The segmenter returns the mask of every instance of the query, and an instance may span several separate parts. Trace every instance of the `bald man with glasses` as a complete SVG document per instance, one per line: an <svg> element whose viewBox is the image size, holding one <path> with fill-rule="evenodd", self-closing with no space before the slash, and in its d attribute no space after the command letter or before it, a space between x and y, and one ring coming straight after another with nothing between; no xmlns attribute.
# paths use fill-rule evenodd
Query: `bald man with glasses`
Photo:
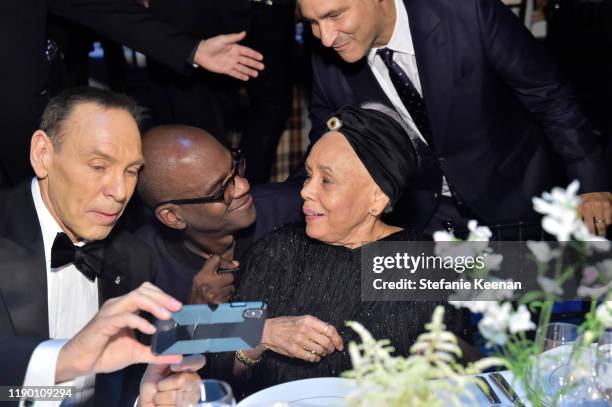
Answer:
<svg viewBox="0 0 612 407"><path fill-rule="evenodd" d="M158 268L156 284L176 298L189 303L220 303L228 301L234 293L234 271L239 265L238 261L253 242L276 226L301 220L300 215L291 209L300 205L298 192L267 183L252 190L244 177L247 163L239 150L226 148L206 131L191 126L160 126L149 131L143 138L143 156L146 163L139 177L138 191L145 204L153 210L156 221L142 227L137 234L154 249ZM282 205L289 200L295 200L291 207Z"/></svg>

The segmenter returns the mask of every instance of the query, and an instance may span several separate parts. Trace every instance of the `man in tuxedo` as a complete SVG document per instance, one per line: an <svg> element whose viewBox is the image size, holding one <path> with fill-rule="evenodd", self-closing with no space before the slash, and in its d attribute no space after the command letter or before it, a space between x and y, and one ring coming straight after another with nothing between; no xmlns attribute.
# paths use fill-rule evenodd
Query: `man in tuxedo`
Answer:
<svg viewBox="0 0 612 407"><path fill-rule="evenodd" d="M143 138L143 154L146 164L141 173L138 185L139 193L148 207L153 210L157 221L141 228L137 234L154 249L157 267L156 285L179 300L191 303L215 303L226 302L234 292L232 272L216 273L220 268L233 269L252 243L278 225L300 221L300 216L280 205L287 199L300 200L297 191L280 188L278 184L266 184L250 189L249 182L245 179L246 161L238 150L230 151L204 130L188 126L159 126L148 131Z"/></svg>
<svg viewBox="0 0 612 407"><path fill-rule="evenodd" d="M154 355L150 347L142 344L135 338L135 332L153 333L156 327L137 313L148 312L160 319L167 320L172 312L178 311L182 304L149 283L143 283L140 287L120 297L105 303L88 324L62 346L55 362L46 360L46 366L54 371L56 383L67 385L66 381L90 374L113 372L137 363L150 363L141 383L139 406L150 407L157 400L175 400L176 392L186 381L201 380L195 372L203 366L205 360L202 355L193 355L183 359L181 355ZM0 336L0 345L8 350L17 351L20 344L25 345L32 338ZM99 400L99 405L107 405L111 398ZM18 404L16 399L14 403L0 402L0 406ZM169 375L168 371L177 372ZM11 388L17 386L11 383Z"/></svg>
<svg viewBox="0 0 612 407"><path fill-rule="evenodd" d="M257 76L257 71L263 69L261 54L238 43L244 39L245 33L223 35L201 40L157 19L145 8L134 1L118 0L37 0L26 2L14 0L0 2L0 24L2 31L0 38L0 48L6 57L0 69L0 93L2 100L0 107L0 170L13 186L32 176L27 158L30 135L38 128L41 114L49 98L51 71L54 61L62 57L54 43L47 41L47 16L52 13L86 26L110 39L140 51L179 72L187 74L194 70L194 65L211 72L223 74L242 80Z"/></svg>
<svg viewBox="0 0 612 407"><path fill-rule="evenodd" d="M166 319L181 305L146 282L153 279L153 262L146 246L126 232L111 233L134 191L139 171L143 163L140 136L136 119L138 112L135 102L124 96L92 87L67 91L52 99L44 111L41 126L32 136L30 158L36 177L0 196L0 345L0 384L5 385L53 385L88 372L109 371L114 369L98 369L79 364L79 348L84 355L88 344L95 348L95 342L76 339L77 346L64 347L65 338L71 338L89 323L113 340L124 337L119 343L138 352L138 360L127 359L125 363L155 361L145 347L137 347L132 335L123 330L116 334L113 329L126 326L151 334L151 326L135 316L125 316L113 324L110 317L143 309ZM120 405L121 375L98 375L95 379L95 404L100 405ZM77 377L74 382L78 392L75 404L94 403L94 375ZM137 304L130 300L121 307L116 299L95 317L101 303L109 299L123 295L141 286ZM62 370L67 361L76 364ZM57 370L48 368L57 360Z"/></svg>
<svg viewBox="0 0 612 407"><path fill-rule="evenodd" d="M525 238L520 230L504 235L505 225L533 221L537 223L538 216L532 209L531 198L556 185L566 185L568 179L578 179L581 184L581 214L591 231L603 235L612 221L612 196L599 146L586 119L576 103L574 95L560 76L557 68L540 46L507 8L498 0L299 0L303 16L310 22L314 36L320 39L323 46L313 57L313 91L310 110L312 123L311 144L326 131L326 121L341 105L380 102L394 108L420 137L416 142L420 157L420 172L394 212L395 222L430 232L443 228L464 227L470 217L490 225L497 225L502 238Z"/></svg>

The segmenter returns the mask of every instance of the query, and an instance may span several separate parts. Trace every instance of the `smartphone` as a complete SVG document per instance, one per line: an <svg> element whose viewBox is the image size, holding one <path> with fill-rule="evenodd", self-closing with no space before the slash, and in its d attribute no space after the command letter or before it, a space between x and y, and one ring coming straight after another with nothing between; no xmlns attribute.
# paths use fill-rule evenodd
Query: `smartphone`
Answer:
<svg viewBox="0 0 612 407"><path fill-rule="evenodd" d="M217 270L217 274L232 273L238 273L240 270L239 266L234 268L220 268Z"/></svg>
<svg viewBox="0 0 612 407"><path fill-rule="evenodd" d="M153 337L151 346L154 353L158 355L169 354L193 354L209 352L227 352L254 348L260 343L266 316L266 304L260 301L253 302L235 302L216 305L184 305L181 310L172 314L172 318L168 320L156 320L155 325L157 330Z"/></svg>

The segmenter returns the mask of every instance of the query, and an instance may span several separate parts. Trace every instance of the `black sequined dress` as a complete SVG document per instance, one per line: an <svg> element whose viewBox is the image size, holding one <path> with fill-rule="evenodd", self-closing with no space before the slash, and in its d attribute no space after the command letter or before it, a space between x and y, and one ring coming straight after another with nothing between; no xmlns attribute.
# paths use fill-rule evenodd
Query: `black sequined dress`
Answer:
<svg viewBox="0 0 612 407"><path fill-rule="evenodd" d="M345 348L343 352L335 352L316 363L291 358L269 351L265 353L262 362L253 367L249 379L239 387L247 394L284 382L307 378L337 376L351 367L347 343L358 338L352 330L344 325L346 320L360 321L377 339L389 338L398 353L406 355L426 323L430 321L435 304L423 302L361 302L360 297L360 251L326 244L307 237L303 225L295 224L277 229L254 245L241 263L241 275L236 300L264 300L268 305L268 317L312 315L335 326L344 340ZM462 314L447 306L447 328L464 337L467 325ZM418 240L420 235L404 230L388 236L382 240L393 241Z"/></svg>

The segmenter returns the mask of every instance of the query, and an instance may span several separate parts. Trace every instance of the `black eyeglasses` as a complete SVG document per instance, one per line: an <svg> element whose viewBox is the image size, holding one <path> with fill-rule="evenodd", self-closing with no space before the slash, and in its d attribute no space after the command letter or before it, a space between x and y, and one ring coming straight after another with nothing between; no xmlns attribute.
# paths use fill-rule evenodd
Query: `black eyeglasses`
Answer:
<svg viewBox="0 0 612 407"><path fill-rule="evenodd" d="M235 180L236 176L245 177L246 161L242 154L241 150L237 149L231 149L232 157L234 168L232 173L230 176L216 193L211 196L192 198L168 200L158 203L156 207L166 204L184 205L197 204L201 204L217 202L224 202L229 205L233 198L235 186Z"/></svg>

